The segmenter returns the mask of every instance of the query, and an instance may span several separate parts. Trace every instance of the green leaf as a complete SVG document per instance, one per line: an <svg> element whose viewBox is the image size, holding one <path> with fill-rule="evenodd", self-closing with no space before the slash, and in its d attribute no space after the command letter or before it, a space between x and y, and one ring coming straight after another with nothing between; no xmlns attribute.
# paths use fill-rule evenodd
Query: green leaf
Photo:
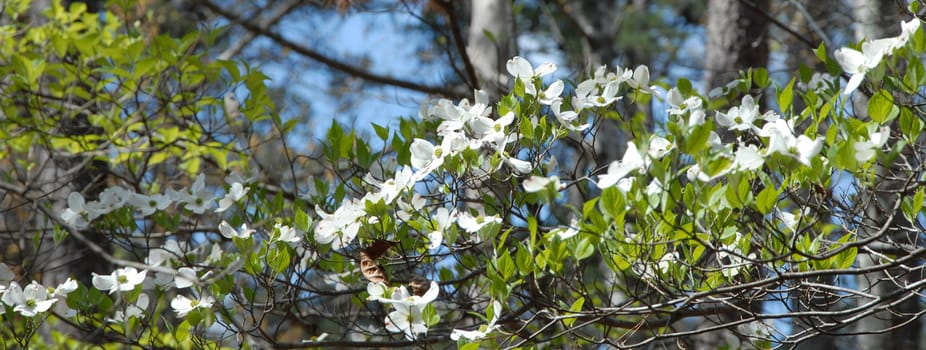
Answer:
<svg viewBox="0 0 926 350"><path fill-rule="evenodd" d="M580 261L593 255L595 250L594 249L594 245L588 237L583 237L575 247L574 254L577 261Z"/></svg>
<svg viewBox="0 0 926 350"><path fill-rule="evenodd" d="M466 341L461 337L459 341L458 340L458 346L460 350L476 350L480 349L480 345L482 345L478 342L473 342L461 345L459 343Z"/></svg>
<svg viewBox="0 0 926 350"><path fill-rule="evenodd" d="M842 251L835 256L836 269L847 269L851 267L854 263L856 259L858 251L856 247L851 247ZM837 246L841 247L848 243L853 238L853 234L846 234L838 240Z"/></svg>
<svg viewBox="0 0 926 350"><path fill-rule="evenodd" d="M513 276L516 271L516 267L514 262L512 259L510 254L502 254L497 260L498 270L501 275L505 280L509 280Z"/></svg>
<svg viewBox="0 0 926 350"><path fill-rule="evenodd" d="M68 231L63 229L59 226L55 226L54 231L53 240L56 246L60 244L64 239L68 237L69 233Z"/></svg>
<svg viewBox="0 0 926 350"><path fill-rule="evenodd" d="M520 118L520 123L519 130L523 139L528 140L532 140L534 136L534 132L532 122L531 124L530 118Z"/></svg>
<svg viewBox="0 0 926 350"><path fill-rule="evenodd" d="M693 155L697 154L708 147L708 141L712 130L713 132L713 127L709 125L703 125L696 127L688 137L683 139L682 150L684 152Z"/></svg>
<svg viewBox="0 0 926 350"><path fill-rule="evenodd" d="M175 329L174 334L175 338L181 343L183 343L189 338L190 332L190 324L185 320Z"/></svg>
<svg viewBox="0 0 926 350"><path fill-rule="evenodd" d="M754 84L760 88L764 89L768 87L771 83L769 76L769 72L764 68L757 68L752 70L752 76Z"/></svg>
<svg viewBox="0 0 926 350"><path fill-rule="evenodd" d="M764 215L768 214L775 205L777 201L779 193L773 186L768 186L757 195L755 204L758 210Z"/></svg>
<svg viewBox="0 0 926 350"><path fill-rule="evenodd" d="M917 214L921 211L924 205L924 192L924 188L920 188L914 196L913 199L913 204L912 211ZM914 218L917 215L913 215Z"/></svg>
<svg viewBox="0 0 926 350"><path fill-rule="evenodd" d="M815 54L820 60L822 62L827 62L827 53L825 45L822 41L819 46L815 49L813 50Z"/></svg>
<svg viewBox="0 0 926 350"><path fill-rule="evenodd" d="M424 321L427 326L434 326L440 322L440 315L436 311L433 304L428 304L422 311L422 317Z"/></svg>
<svg viewBox="0 0 926 350"><path fill-rule="evenodd" d="M497 40L494 35L490 30L485 29L483 30L483 34L492 44L497 43Z"/></svg>
<svg viewBox="0 0 926 350"><path fill-rule="evenodd" d="M914 195L913 197L907 197L903 199L902 206L902 210L907 219L911 221L915 221L923 207L924 203L924 189L920 188Z"/></svg>
<svg viewBox="0 0 926 350"><path fill-rule="evenodd" d="M525 94L525 82L519 78L517 78L516 77L513 91L516 96L523 97Z"/></svg>
<svg viewBox="0 0 926 350"><path fill-rule="evenodd" d="M531 216L528 218L529 240L529 248L532 252L536 246L537 248L538 225L536 216Z"/></svg>
<svg viewBox="0 0 926 350"><path fill-rule="evenodd" d="M903 78L905 92L906 91L913 94L924 79L924 75L926 75L922 61L918 60L910 60Z"/></svg>
<svg viewBox="0 0 926 350"><path fill-rule="evenodd" d="M519 245L516 255L516 260L515 260L518 270L522 272L522 274L527 275L532 273L534 265L533 258L532 254L528 250L527 248L522 245Z"/></svg>
<svg viewBox="0 0 926 350"><path fill-rule="evenodd" d="M295 210L295 214L294 227L304 232L308 232L313 222L311 218L307 214L304 210L300 209Z"/></svg>
<svg viewBox="0 0 926 350"><path fill-rule="evenodd" d="M376 134L381 140L386 141L388 140L390 130L386 127L381 126L375 123L371 123L374 129Z"/></svg>
<svg viewBox="0 0 926 350"><path fill-rule="evenodd" d="M625 200L623 194L614 187L606 189L603 191L599 201L599 205L603 213L608 217L615 217L625 210Z"/></svg>
<svg viewBox="0 0 926 350"><path fill-rule="evenodd" d="M742 180L744 179L740 179L734 183L735 185L726 186L725 194L727 203L733 208L740 208L744 206L747 202L749 193L749 186L748 181Z"/></svg>
<svg viewBox="0 0 926 350"><path fill-rule="evenodd" d="M691 82L687 79L683 78L679 78L677 81L676 86L681 94L684 96L689 96L691 93L692 86Z"/></svg>
<svg viewBox="0 0 926 350"><path fill-rule="evenodd" d="M905 107L901 109L899 120L899 127L905 138L908 141L916 140L919 136L923 129L924 125L923 121L914 114L911 109Z"/></svg>
<svg viewBox="0 0 926 350"><path fill-rule="evenodd" d="M876 92L869 101L867 110L871 119L879 123L882 123L899 112L898 107L894 105L894 101L890 92L884 89L883 89Z"/></svg>
<svg viewBox="0 0 926 350"><path fill-rule="evenodd" d="M805 64L801 63L799 69L799 74L801 81L806 83L810 81L814 72L812 69Z"/></svg>
<svg viewBox="0 0 926 350"><path fill-rule="evenodd" d="M569 310L572 311L577 312L581 311L585 301L585 297L581 297L575 301L570 307ZM578 318L565 318L567 319L563 319L563 322L566 327L571 327L577 319Z"/></svg>
<svg viewBox="0 0 926 350"><path fill-rule="evenodd" d="M922 53L926 44L926 35L923 30L918 30L913 33L912 40L914 50L918 53Z"/></svg>
<svg viewBox="0 0 926 350"><path fill-rule="evenodd" d="M247 260L246 260L244 268L247 273L253 275L257 275L263 272L264 264L262 263L261 254L255 252L249 255Z"/></svg>
<svg viewBox="0 0 926 350"><path fill-rule="evenodd" d="M789 110L791 106L793 99L794 94L793 91L793 86L795 82L795 78L792 78L782 91L779 92L778 97L778 103L781 111L785 112Z"/></svg>

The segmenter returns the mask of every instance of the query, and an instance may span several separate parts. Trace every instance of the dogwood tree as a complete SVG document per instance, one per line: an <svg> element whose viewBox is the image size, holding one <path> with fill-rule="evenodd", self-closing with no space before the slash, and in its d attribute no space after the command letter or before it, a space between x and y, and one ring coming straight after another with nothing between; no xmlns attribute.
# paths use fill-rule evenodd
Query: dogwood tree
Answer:
<svg viewBox="0 0 926 350"><path fill-rule="evenodd" d="M322 164L326 171L309 182L279 182L266 175L247 142L238 142L245 125L265 125L286 144L294 124L281 119L263 84L266 77L243 62L212 60L195 49L211 43L210 31L182 38L146 37L111 14L90 14L80 5L50 7L41 26L18 21L26 1L8 4L0 36L0 134L5 216L4 250L15 257L0 265L3 346L125 345L140 348L207 347L290 348L317 347L403 347L518 348L568 345L634 348L657 342L685 344L689 335L722 331L730 347L786 347L818 334L888 331L917 319L922 312L900 306L921 303L924 182L921 95L926 78L921 57L926 40L916 17L902 23L900 36L874 39L830 52L822 44L815 52L827 72L804 71L783 83L772 82L766 69L752 69L723 88L702 95L684 78L675 82L652 81L647 67L600 67L566 81L549 79L556 66L514 57L506 62L512 85L497 101L476 90L470 99L424 101L418 116L371 127L376 139L367 140L335 123L325 136L320 154L302 155L284 148L292 172L302 172L308 162ZM616 119L632 138L622 158L586 174L573 171L605 119ZM86 275L59 276L53 263L69 244L105 262ZM665 119L654 127L616 111L615 102L665 105ZM883 319L883 328L858 330L851 328L866 317ZM863 112L849 98L870 96ZM239 100L231 86L248 92ZM858 269L860 258L875 262Z"/></svg>

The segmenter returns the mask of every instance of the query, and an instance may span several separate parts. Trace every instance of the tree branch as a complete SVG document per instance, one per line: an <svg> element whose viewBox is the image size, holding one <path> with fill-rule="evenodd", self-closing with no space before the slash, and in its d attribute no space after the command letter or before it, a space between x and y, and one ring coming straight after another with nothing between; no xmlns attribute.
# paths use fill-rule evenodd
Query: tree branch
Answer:
<svg viewBox="0 0 926 350"><path fill-rule="evenodd" d="M814 49L818 46L814 42L797 32L771 14L757 6L753 0L739 0L740 3L744 5L763 16L771 23L793 36L800 41L808 46L809 48Z"/></svg>
<svg viewBox="0 0 926 350"><path fill-rule="evenodd" d="M279 6L271 13L269 17L259 22L260 27L268 28L279 22L282 18L284 16L304 2L303 0L290 0L289 2ZM218 57L219 60L227 60L237 55L251 42L259 35L255 32L249 31L243 37L236 41L233 45L222 52Z"/></svg>
<svg viewBox="0 0 926 350"><path fill-rule="evenodd" d="M456 12L453 8L453 4L452 0L444 0L435 2L444 9L448 17L454 43L462 58L467 77L468 83L471 89L478 89L480 85L480 82L475 72L475 69L470 59L460 30L459 19Z"/></svg>
<svg viewBox="0 0 926 350"><path fill-rule="evenodd" d="M227 10L209 0L199 0L198 2L210 10L241 26L249 31L265 37L286 48L325 65L331 68L374 83L399 87L409 90L455 98L461 97L462 93L446 87L426 85L377 74L354 66L349 65L320 53L284 37L280 34L272 31L265 27L247 20L238 15Z"/></svg>

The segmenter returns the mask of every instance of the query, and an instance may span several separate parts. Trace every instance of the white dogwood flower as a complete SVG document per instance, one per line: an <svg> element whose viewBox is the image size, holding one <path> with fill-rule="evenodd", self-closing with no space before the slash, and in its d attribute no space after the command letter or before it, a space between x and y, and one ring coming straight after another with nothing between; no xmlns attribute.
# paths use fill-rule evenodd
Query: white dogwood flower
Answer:
<svg viewBox="0 0 926 350"><path fill-rule="evenodd" d="M367 291L369 295L366 300L373 301L380 301L388 290L389 288L385 283L381 282L370 282L367 287Z"/></svg>
<svg viewBox="0 0 926 350"><path fill-rule="evenodd" d="M513 76L520 79L525 82L525 85L529 85L533 77L542 77L552 73L556 70L556 66L553 64L548 62L540 65L535 68L532 67L529 61L519 56L515 56L507 61L506 66L508 73Z"/></svg>
<svg viewBox="0 0 926 350"><path fill-rule="evenodd" d="M164 194L159 194L147 195L136 193L131 193L127 199L127 204L128 204L136 208L144 217L152 214L156 211L166 209L171 203L171 198Z"/></svg>
<svg viewBox="0 0 926 350"><path fill-rule="evenodd" d="M883 57L892 54L894 50L898 49L905 46L914 33L919 30L920 22L918 18L913 18L909 21L900 23L902 30L900 35L896 37L885 38L862 42L861 51L846 47L838 49L834 52L834 56L837 61L845 72L851 74L851 78L847 83L843 93L845 95L851 94L861 83L866 73L870 70L878 66Z"/></svg>
<svg viewBox="0 0 926 350"><path fill-rule="evenodd" d="M869 141L858 141L853 145L856 152L855 157L858 162L866 162L874 157L877 150L881 148L886 143L890 133L890 127L882 127L879 132L874 132L870 133Z"/></svg>
<svg viewBox="0 0 926 350"><path fill-rule="evenodd" d="M141 293L134 304L130 304L126 306L124 311L120 310L115 311L114 315L111 321L118 322L123 322L132 318L143 318L150 302L148 295L144 293Z"/></svg>
<svg viewBox="0 0 926 350"><path fill-rule="evenodd" d="M639 65L634 71L631 79L626 81L628 84L642 93L648 94L652 93L652 87L648 84L650 84L650 73L646 65Z"/></svg>
<svg viewBox="0 0 926 350"><path fill-rule="evenodd" d="M660 159L670 152L674 148L674 144L669 140L659 136L654 136L649 145L647 153L650 158L654 160Z"/></svg>
<svg viewBox="0 0 926 350"><path fill-rule="evenodd" d="M314 232L316 241L322 244L332 244L332 249L340 249L346 246L355 239L361 225L361 219L366 216L364 205L360 200L354 199L349 199L344 201L340 207L333 213L329 214L323 211L320 207L316 206L316 212L321 218L317 225Z"/></svg>
<svg viewBox="0 0 926 350"><path fill-rule="evenodd" d="M732 107L725 113L717 111L716 116L717 124L731 130L739 130L744 131L754 129L755 127L753 123L759 116L759 108L754 99L750 94L743 97L741 105Z"/></svg>
<svg viewBox="0 0 926 350"><path fill-rule="evenodd" d="M26 317L33 317L38 314L49 310L58 299L49 297L47 289L35 280L24 288L20 287L16 281L10 283L9 288L3 293L2 300L5 304L12 306L14 311Z"/></svg>
<svg viewBox="0 0 926 350"><path fill-rule="evenodd" d="M739 171L752 171L761 168L764 163L764 159L756 146L751 144L749 145L740 145L740 146L735 153L734 158L734 168Z"/></svg>
<svg viewBox="0 0 926 350"><path fill-rule="evenodd" d="M193 286L195 282L199 280L199 279L195 270L191 268L187 267L182 267L178 269L178 273L174 277L174 284L178 289L182 289L187 288Z"/></svg>
<svg viewBox="0 0 926 350"><path fill-rule="evenodd" d="M559 178L556 176L546 177L536 176L532 176L522 182L522 186L526 192L531 193L542 191L546 188L548 184L553 183L555 187L558 191L561 186Z"/></svg>
<svg viewBox="0 0 926 350"><path fill-rule="evenodd" d="M199 308L207 309L212 307L215 299L210 296L201 296L196 299L191 299L181 295L177 295L171 302L170 304L173 310L177 313L178 317L185 317L190 312Z"/></svg>
<svg viewBox="0 0 926 350"><path fill-rule="evenodd" d="M616 185L619 181L632 172L645 168L646 163L642 155L636 146L632 141L628 141L626 151L621 161L613 161L609 166L606 174L599 176L598 187L604 189Z"/></svg>
<svg viewBox="0 0 926 350"><path fill-rule="evenodd" d="M428 290L422 296L412 295L404 285L395 290L390 298L379 298L378 300L383 303L390 304L395 308L385 319L386 329L391 332L398 333L404 333L407 339L412 340L416 339L418 335L425 334L428 329L423 317L423 311L426 306L437 298L440 290L439 286L436 282L432 281Z"/></svg>
<svg viewBox="0 0 926 350"><path fill-rule="evenodd" d="M220 213L225 211L231 207L234 203L242 199L248 192L248 188L243 186L243 184L239 182L231 183L231 186L226 194L219 202L219 207L215 211L216 213Z"/></svg>
<svg viewBox="0 0 926 350"><path fill-rule="evenodd" d="M557 80L548 86L546 90L542 91L538 94L538 102L543 105L551 105L557 101L561 100L561 96L564 90L564 84L562 80Z"/></svg>
<svg viewBox="0 0 926 350"><path fill-rule="evenodd" d="M167 193L171 200L183 203L187 209L197 214L202 214L207 210L212 208L214 202L212 193L205 186L205 175L201 172L195 179L190 188L179 191L169 189Z"/></svg>
<svg viewBox="0 0 926 350"><path fill-rule="evenodd" d="M278 232L278 235L271 236L271 241L280 241L290 243L296 243L300 242L302 238L295 228L277 223L274 227L275 227L274 232Z"/></svg>
<svg viewBox="0 0 926 350"><path fill-rule="evenodd" d="M493 301L491 308L492 317L486 326L480 328L480 330L474 330L470 331L459 329L453 329L450 338L455 341L461 338L467 339L473 341L484 339L489 334L499 328L497 324L503 307L499 301Z"/></svg>
<svg viewBox="0 0 926 350"><path fill-rule="evenodd" d="M495 215L489 216L480 216L476 217L464 211L457 219L457 223L461 228L470 233L476 233L490 224L497 223L501 223L501 218Z"/></svg>
<svg viewBox="0 0 926 350"><path fill-rule="evenodd" d="M71 225L79 229L86 228L92 220L102 214L93 210L88 206L83 196L78 192L71 192L67 197L68 207L60 216L60 217L66 224Z"/></svg>
<svg viewBox="0 0 926 350"><path fill-rule="evenodd" d="M223 220L218 226L219 231L223 237L230 239L237 238L246 239L252 237L250 236L256 231L252 229L248 229L247 224L242 224L240 229L236 230L229 224Z"/></svg>
<svg viewBox="0 0 926 350"><path fill-rule="evenodd" d="M92 273L92 283L98 290L108 290L110 294L111 294L117 291L129 291L134 290L136 286L144 282L146 276L147 270L143 270L140 272L132 267L127 267L115 270L111 275L99 275L95 273Z"/></svg>

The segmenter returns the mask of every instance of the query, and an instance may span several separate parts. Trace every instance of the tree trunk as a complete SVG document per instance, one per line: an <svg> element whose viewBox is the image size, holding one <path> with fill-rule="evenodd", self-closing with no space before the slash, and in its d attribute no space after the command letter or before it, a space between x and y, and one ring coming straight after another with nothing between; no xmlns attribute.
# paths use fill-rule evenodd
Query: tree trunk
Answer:
<svg viewBox="0 0 926 350"><path fill-rule="evenodd" d="M471 12L466 52L478 78L478 86L488 92L491 96L496 97L509 83L504 67L507 61L517 53L513 11L511 2L504 0L472 0L471 5Z"/></svg>
<svg viewBox="0 0 926 350"><path fill-rule="evenodd" d="M815 71L826 71L814 54L806 40L816 44L828 40L826 33L832 33L823 28L832 29L831 25L845 21L844 17L832 10L831 5L825 2L808 0L779 3L772 11L785 14L781 17L788 19L788 28L801 37L782 31L771 31L774 40L784 46L784 64L788 72L797 72L801 65L807 65ZM837 338L831 334L839 330L821 328L825 324L835 322L832 318L807 316L791 318L792 334L811 334L810 338L802 341L793 348L802 350L833 349L837 348ZM790 308L799 312L814 311L818 312L837 311L839 298L828 290L795 289L790 296ZM810 189L798 191L794 196L799 208L810 207L822 207L825 203L821 203ZM836 281L832 276L826 276L806 279L810 282L832 286ZM825 213L819 214L815 212L807 214L814 215L810 222L832 222L829 214ZM794 111L802 111L806 106L803 99L795 99L792 107ZM825 121L818 127L823 130L829 126ZM848 23L844 23L840 28L849 28Z"/></svg>
<svg viewBox="0 0 926 350"><path fill-rule="evenodd" d="M517 54L516 35L511 1L487 0L473 0L471 3L466 52L479 81L477 85L488 93L491 101L495 101L508 86L511 82L507 75L506 66L506 61ZM484 187L488 186L493 196L505 202L510 190L506 184L489 181L485 182L479 179L484 174L475 174L477 183L465 190L465 197L471 199L464 204L467 209L472 209L480 213L486 212L481 199L484 194Z"/></svg>
<svg viewBox="0 0 926 350"><path fill-rule="evenodd" d="M705 81L708 89L723 85L739 76L739 72L750 67L767 67L769 52L767 43L769 22L765 14L759 11L767 12L769 8L769 0L755 1L756 10L737 0L711 0L708 5L707 40L705 66Z"/></svg>
<svg viewBox="0 0 926 350"><path fill-rule="evenodd" d="M917 319L903 326L899 326L921 309L917 298L912 298L894 307L883 310L861 320L856 324L855 332L886 332L878 334L860 334L857 338L858 350L878 349L919 349L921 321ZM904 186L903 181L890 179L905 179L903 165L895 164L878 164L877 173L878 177L864 197L864 218L860 237L868 237L874 234L885 222L895 204L900 198L896 191ZM891 0L853 0L853 11L856 22L855 33L855 40L872 40L895 35L899 32L900 15L895 2ZM858 290L877 296L887 296L906 283L915 283L919 278L899 268L857 276ZM915 243L915 237L907 237L906 233L889 231L878 242L908 244ZM865 114L868 98L860 93L855 93L853 101L857 118L868 118ZM882 260L875 254L867 254L860 250L857 262L860 269L879 264ZM904 216L898 212L891 227L907 227ZM861 303L869 301L860 299Z"/></svg>
<svg viewBox="0 0 926 350"><path fill-rule="evenodd" d="M765 14L769 8L769 0L760 0L755 2L755 9L738 0L710 0L708 4L705 62L705 81L707 89L725 85L730 81L739 77L740 72L751 67L765 67L768 63L768 20ZM697 348L719 348L725 346L748 346L748 340L737 335L738 331L734 327L722 332L710 332L697 335L688 340ZM745 316L738 313L727 313L700 320L704 327L738 321ZM760 305L744 306L748 309L758 309Z"/></svg>

